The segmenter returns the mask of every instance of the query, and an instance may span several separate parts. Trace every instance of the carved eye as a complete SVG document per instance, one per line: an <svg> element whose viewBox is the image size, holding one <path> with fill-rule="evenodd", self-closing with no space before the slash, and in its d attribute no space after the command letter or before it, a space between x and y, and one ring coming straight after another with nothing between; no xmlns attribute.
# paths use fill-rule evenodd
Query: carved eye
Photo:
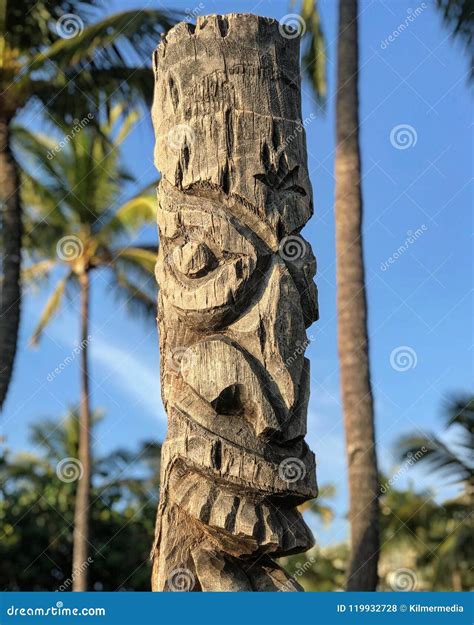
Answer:
<svg viewBox="0 0 474 625"><path fill-rule="evenodd" d="M215 267L216 263L215 257L210 249L202 242L191 241L180 247L176 248L173 253L173 262L179 272L190 278L196 278L202 276Z"/></svg>

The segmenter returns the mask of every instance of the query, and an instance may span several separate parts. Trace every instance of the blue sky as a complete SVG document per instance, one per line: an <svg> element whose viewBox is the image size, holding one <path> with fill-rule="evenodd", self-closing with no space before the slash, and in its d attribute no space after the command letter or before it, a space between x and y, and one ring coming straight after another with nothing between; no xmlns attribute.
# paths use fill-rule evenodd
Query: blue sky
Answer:
<svg viewBox="0 0 474 625"><path fill-rule="evenodd" d="M472 389L472 220L468 204L472 203L471 100L467 84L468 64L460 46L452 41L432 1L361 1L360 26L360 51L361 145L363 166L364 224L372 376L374 389L379 462L385 473L398 469L392 448L399 435L414 430L425 432L440 429L441 403L450 393ZM336 0L319 0L328 49L329 94L326 113L306 124L310 169L317 213L303 231L317 255L321 319L308 331L314 338L307 351L312 367L312 392L308 417L308 442L317 454L319 484L334 483L338 491L333 503L337 518L329 528L317 528L317 537L322 544L344 540L347 535L347 502L346 469L337 359L335 257L333 203L334 199ZM92 284L91 361L93 407L105 410L106 416L95 435L93 452L99 454L118 446L136 447L143 439L164 438L167 423L160 398L158 338L154 324L132 319L114 299L103 275L96 273ZM71 301L49 327L38 350L27 345L47 294L27 293L24 301L19 351L13 382L5 408L3 432L10 450L33 449L27 441L28 425L43 416L60 417L79 397L79 363L77 358L49 383L47 377L73 350L79 337L78 300ZM286 2L263 0L256 2L203 0L197 3L176 1L171 5L189 13L253 12L278 18L295 11ZM125 143L125 164L144 182L155 179L152 157L153 137L150 121L144 117ZM396 484L403 487L410 478L418 488L431 487L440 499L452 493L419 469L411 469ZM303 84L303 118L318 112L309 84ZM145 2L115 2L110 7L145 6ZM398 353L407 355L408 361L394 361ZM149 2L149 6L164 6L159 2Z"/></svg>

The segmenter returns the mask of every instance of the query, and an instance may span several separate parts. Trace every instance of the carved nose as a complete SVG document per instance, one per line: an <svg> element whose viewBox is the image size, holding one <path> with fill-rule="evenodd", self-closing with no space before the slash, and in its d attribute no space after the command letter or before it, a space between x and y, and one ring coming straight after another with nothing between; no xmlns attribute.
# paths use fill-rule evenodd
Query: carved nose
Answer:
<svg viewBox="0 0 474 625"><path fill-rule="evenodd" d="M248 359L244 353L229 343L218 339L202 340L188 348L183 359L192 366L181 367L181 373L184 381L195 390L198 395L207 401L220 413L246 419L253 428L256 436L266 436L282 429L274 410L264 391L261 381L252 368ZM202 372L212 371L212 375L202 375Z"/></svg>
<svg viewBox="0 0 474 625"><path fill-rule="evenodd" d="M212 252L205 243L193 241L190 241L184 245L175 249L173 253L173 261L178 271L190 278L195 278L204 275L214 266L215 258Z"/></svg>

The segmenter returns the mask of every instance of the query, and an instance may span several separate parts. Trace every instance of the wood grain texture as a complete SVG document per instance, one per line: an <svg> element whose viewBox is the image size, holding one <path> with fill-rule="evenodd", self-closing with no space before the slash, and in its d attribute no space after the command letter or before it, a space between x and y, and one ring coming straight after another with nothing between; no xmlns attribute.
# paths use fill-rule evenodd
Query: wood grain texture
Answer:
<svg viewBox="0 0 474 625"><path fill-rule="evenodd" d="M301 115L298 38L288 39L280 35L278 22L252 15L235 14L199 17L196 26L181 22L165 36L154 53L155 97L152 112L156 138L155 163L162 175L158 190L158 219L160 247L156 271L160 289L158 319L160 338L162 396L168 417L168 432L163 448L160 503L157 517L152 585L155 591L293 591L302 589L274 562L275 557L301 552L313 546L313 538L296 506L317 495L314 455L304 441L309 391L309 361L305 358L306 328L317 319L317 293L313 278L317 266L309 245L298 233L312 214L312 191L308 175L305 136Z"/></svg>

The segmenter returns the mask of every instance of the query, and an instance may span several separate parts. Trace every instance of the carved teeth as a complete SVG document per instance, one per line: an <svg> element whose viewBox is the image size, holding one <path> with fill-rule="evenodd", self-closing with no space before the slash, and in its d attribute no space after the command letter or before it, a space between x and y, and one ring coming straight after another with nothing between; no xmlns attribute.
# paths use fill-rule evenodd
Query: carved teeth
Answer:
<svg viewBox="0 0 474 625"><path fill-rule="evenodd" d="M159 317L162 393L168 417L168 433L162 449L162 477L154 556L153 589L170 590L169 575L184 569L194 591L285 591L298 589L271 558L307 550L313 541L297 506L317 495L314 456L304 442L309 388L309 366L303 355L308 342L305 329L317 316L313 278L316 264L309 245L299 234L313 210L301 108L298 39L284 39L277 21L251 15L199 16L196 26L180 23L168 33L154 53L155 95L152 113L156 139L155 161L160 173L157 216L160 244L156 273L159 286Z"/></svg>

